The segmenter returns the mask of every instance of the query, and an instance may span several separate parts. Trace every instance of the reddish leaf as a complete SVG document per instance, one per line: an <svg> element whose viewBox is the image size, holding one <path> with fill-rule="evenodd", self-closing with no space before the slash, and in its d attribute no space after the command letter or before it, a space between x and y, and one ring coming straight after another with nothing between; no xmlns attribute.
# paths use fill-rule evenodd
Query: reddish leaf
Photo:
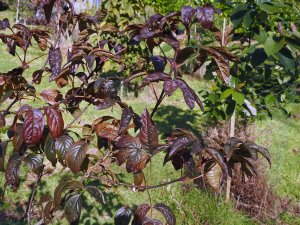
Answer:
<svg viewBox="0 0 300 225"><path fill-rule="evenodd" d="M123 136L118 140L116 144L118 147L131 149L133 150L140 149L141 147L141 143L139 139L135 137L133 137L129 135L124 135L126 136Z"/></svg>
<svg viewBox="0 0 300 225"><path fill-rule="evenodd" d="M134 218L132 222L132 225L137 225L141 224L146 215L149 211L151 209L151 205L149 204L141 204L143 205L139 205L135 211L134 216Z"/></svg>
<svg viewBox="0 0 300 225"><path fill-rule="evenodd" d="M26 144L31 145L37 145L40 141L43 133L44 127L44 120L43 115L41 111L37 109L32 109L28 110L25 116L24 124L24 128L23 137Z"/></svg>
<svg viewBox="0 0 300 225"><path fill-rule="evenodd" d="M131 107L127 107L123 110L120 123L120 127L118 133L120 134L127 130L128 127L133 116L133 112Z"/></svg>
<svg viewBox="0 0 300 225"><path fill-rule="evenodd" d="M134 178L134 185L139 186L143 184L144 180L145 177L143 172L141 172L133 174Z"/></svg>
<svg viewBox="0 0 300 225"><path fill-rule="evenodd" d="M23 134L24 128L24 124L17 123L14 127L13 133L14 133L12 141L13 143L14 150L15 152L19 152L24 141Z"/></svg>
<svg viewBox="0 0 300 225"><path fill-rule="evenodd" d="M137 168L140 162L142 162L143 158L142 158L143 156L142 151L138 149L129 149L127 154L127 158L126 169L128 173L134 172L140 172L143 168L139 170L137 170Z"/></svg>
<svg viewBox="0 0 300 225"><path fill-rule="evenodd" d="M223 59L221 60L216 57L213 57L213 60L216 64L218 68L217 73L223 81L224 81L227 85L229 81L230 71L229 62L225 59Z"/></svg>
<svg viewBox="0 0 300 225"><path fill-rule="evenodd" d="M42 91L40 95L44 98L47 103L51 105L54 105L63 100L63 97L60 91L52 89L48 89L43 91Z"/></svg>
<svg viewBox="0 0 300 225"><path fill-rule="evenodd" d="M154 207L156 209L161 212L164 216L166 220L168 225L175 225L176 223L176 219L174 214L169 207L161 203L157 203Z"/></svg>
<svg viewBox="0 0 300 225"><path fill-rule="evenodd" d="M85 158L88 145L87 143L82 141L79 141L72 144L69 149L66 156L66 163L67 165L74 174L78 173L80 170L81 165Z"/></svg>
<svg viewBox="0 0 300 225"><path fill-rule="evenodd" d="M146 108L145 108L141 116L141 124L142 122L141 131L139 137L144 149L149 152L151 152L157 147L158 143L158 133L156 128Z"/></svg>
<svg viewBox="0 0 300 225"><path fill-rule="evenodd" d="M95 127L96 134L101 137L106 138L113 141L114 140L118 137L118 134L119 128L116 126L107 122L103 122L103 123L96 124Z"/></svg>
<svg viewBox="0 0 300 225"><path fill-rule="evenodd" d="M50 77L49 81L51 81L55 80L59 77L61 69L62 57L62 56L61 52L59 48L54 49L52 46L49 51L49 61L50 67L52 71L52 75Z"/></svg>
<svg viewBox="0 0 300 225"><path fill-rule="evenodd" d="M12 155L11 155L8 161L6 170L5 172L6 184L8 184L13 190L17 190L19 186L20 183L19 174L20 165L22 160L22 156L17 155L19 154L14 154Z"/></svg>
<svg viewBox="0 0 300 225"><path fill-rule="evenodd" d="M150 74L149 74L144 78L140 87L140 88L145 86L151 83L151 82L155 82L169 80L171 79L170 75L162 72L155 72Z"/></svg>
<svg viewBox="0 0 300 225"><path fill-rule="evenodd" d="M44 107L47 120L47 124L49 128L51 134L54 140L55 139L59 137L63 134L64 128L64 122L61 111L60 110L53 107Z"/></svg>

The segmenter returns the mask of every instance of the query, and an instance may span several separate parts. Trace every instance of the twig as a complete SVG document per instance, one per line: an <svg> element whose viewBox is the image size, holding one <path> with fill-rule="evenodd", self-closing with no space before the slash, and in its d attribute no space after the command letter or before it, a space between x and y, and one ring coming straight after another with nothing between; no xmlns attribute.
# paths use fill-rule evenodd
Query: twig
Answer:
<svg viewBox="0 0 300 225"><path fill-rule="evenodd" d="M158 100L157 101L155 106L152 112L151 113L151 118L152 118L157 110L158 106L160 105L163 100L165 96L165 94L164 89L163 89Z"/></svg>
<svg viewBox="0 0 300 225"><path fill-rule="evenodd" d="M153 189L158 188L172 184L178 182L189 182L197 179L203 176L203 174L202 174L198 176L193 178L188 179L185 177L181 177L167 182L156 185L148 186L149 185L141 186L133 185L131 184L118 181L107 179L95 176L90 175L89 177L95 179L101 180L107 182L113 183L118 185L122 185L123 186L132 188L145 190L146 189Z"/></svg>
<svg viewBox="0 0 300 225"><path fill-rule="evenodd" d="M29 204L27 210L27 219L28 225L30 225L30 215L33 202L36 192L38 186L40 182L43 175L44 166L42 170L39 174L35 185L32 191Z"/></svg>
<svg viewBox="0 0 300 225"><path fill-rule="evenodd" d="M66 131L77 121L88 108L92 103L89 103L89 104L85 106L85 107L72 121L66 126L65 131Z"/></svg>

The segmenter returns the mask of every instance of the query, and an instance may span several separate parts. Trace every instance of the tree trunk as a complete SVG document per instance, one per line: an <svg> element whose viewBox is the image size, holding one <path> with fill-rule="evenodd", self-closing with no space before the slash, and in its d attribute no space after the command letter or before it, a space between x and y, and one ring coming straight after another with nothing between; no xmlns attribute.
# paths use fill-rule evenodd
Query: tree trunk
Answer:
<svg viewBox="0 0 300 225"><path fill-rule="evenodd" d="M19 23L19 10L20 4L20 0L18 0L17 4L16 15L16 23Z"/></svg>

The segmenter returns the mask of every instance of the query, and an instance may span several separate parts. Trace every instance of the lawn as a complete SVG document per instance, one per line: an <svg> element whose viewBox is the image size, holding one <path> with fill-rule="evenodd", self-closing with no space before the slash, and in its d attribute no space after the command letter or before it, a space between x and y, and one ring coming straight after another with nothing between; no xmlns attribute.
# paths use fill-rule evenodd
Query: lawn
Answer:
<svg viewBox="0 0 300 225"><path fill-rule="evenodd" d="M205 192L194 188L192 183L184 184L177 183L163 188L142 192L136 192L130 189L122 187L117 189L113 188L105 193L106 205L102 206L89 197L83 202L84 207L80 224L113 224L113 217L117 209L123 205L134 206L143 203L149 202L149 194L153 203L163 202L170 206L175 214L179 225L210 224L238 225L243 224L255 224L257 223L245 214L235 209L235 204L225 204L223 195L219 196L209 192ZM256 121L254 134L259 134L257 141L270 150L273 162L272 167L268 172L268 180L271 186L279 196L286 197L296 203L300 201L300 141L299 137L300 127L299 118L287 118L280 114L276 114L274 118L260 121ZM206 121L202 121L200 110L189 110L182 99L180 91L177 91L173 97L166 99L158 111L154 119L160 133L166 133L177 127L191 128L198 131L203 129L202 124ZM21 172L21 185L18 192L13 192L7 188L4 200L0 202L0 212L15 211L20 214L24 213L24 206L31 192L31 186L34 181L32 176L25 177L26 167L23 166ZM146 177L150 177L148 185L158 184L162 181L168 181L181 176L180 171L175 173L170 163L162 167L164 154L162 153L153 158L151 166L152 168L151 175L149 166L145 169ZM38 189L37 200L43 193L52 195L61 174L69 173L68 169L58 168L53 175L43 179ZM132 106L135 112L140 114L146 105L151 110L156 102L149 96L150 90L146 89L140 93L142 98L125 97L125 101ZM4 73L19 65L18 58L14 58L5 51L5 47L1 42L0 47L0 73ZM121 109L117 106L112 109L94 112L90 107L83 116L80 123L84 125L84 121L91 121L104 115L112 115L119 119L121 113ZM41 91L48 88L56 88L54 83L49 84L47 75L37 90L37 98L30 105L37 107L45 105L44 101L38 96ZM44 56L30 65L30 69L26 71L25 77L30 81L33 71L42 68ZM125 182L133 183L132 175L125 173L124 167L113 166L114 171L120 175ZM282 215L282 222L286 224L300 224L299 218L295 218L289 215ZM206 87L197 80L191 79L189 82L194 89L199 90ZM44 54L34 48L28 53L31 59ZM26 221L6 220L0 222L2 224L26 224ZM293 104L292 107L295 114L299 113L300 109L299 105ZM0 175L0 187L3 187L5 180L3 173ZM63 112L67 122L72 120L71 114ZM66 220L54 220L53 224L67 224ZM5 139L6 129L1 129L1 138ZM12 16L12 14L3 15L1 11L0 19L7 16ZM3 103L0 109L4 109L7 104ZM65 93L69 87L64 87L63 92ZM13 109L17 110L18 105Z"/></svg>

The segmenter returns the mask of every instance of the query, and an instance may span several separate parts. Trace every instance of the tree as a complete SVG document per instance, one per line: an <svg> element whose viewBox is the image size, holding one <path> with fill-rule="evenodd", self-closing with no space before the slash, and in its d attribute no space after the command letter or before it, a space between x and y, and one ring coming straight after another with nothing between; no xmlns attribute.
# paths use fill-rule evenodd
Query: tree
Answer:
<svg viewBox="0 0 300 225"><path fill-rule="evenodd" d="M123 81L125 83L141 77L140 88L160 81L163 85L155 106L150 112L146 107L140 116L119 97L115 83L116 77L102 76L105 63L110 62L121 70L126 68L125 48L115 39L101 39L107 37L106 33L119 33L118 29L111 25L101 24L106 15L106 11L98 11L92 16L85 13L76 14L70 1L66 0L60 8L58 30L53 41L49 30L31 29L21 24L10 25L7 19L0 21L0 29L10 31L0 34L1 41L7 45L8 52L20 60L20 66L0 75L0 92L1 102L7 103L0 113L0 126L8 128L7 139L1 142L1 169L5 174L6 186L16 191L20 184L20 165L27 164L28 170L38 175L32 192L27 211L27 220L30 225L32 218L32 208L38 186L44 175L44 161L49 160L54 167L59 164L68 169L68 174L62 175L52 197L48 197L44 200L42 221L46 223L53 219L56 211L63 211L66 218L72 225L79 222L85 193L90 194L99 204L105 204L105 194L95 185L89 184L93 181L98 181L105 192L108 188L122 186L131 187L141 191L161 187L177 182L193 181L205 176L208 184L217 192L221 193L221 181L231 178L235 164L241 164L242 176L253 176L256 172L252 162L258 159L258 152L272 164L268 150L253 143L233 137L226 144L181 128L176 129L163 143L158 137L159 132L152 119L163 100L178 90L182 92L185 103L191 109L197 107L204 108L198 95L187 83L181 69L186 62L196 59L199 65L210 59L219 78L227 84L229 80L230 62L240 62L239 58L227 50L226 46L210 46L203 39L196 48L190 45L191 27L196 26L201 33L211 32L218 39L220 31L213 24L214 16L221 12L209 4L197 7L184 6L180 11L165 15L155 14L141 24L129 24L121 33L126 34L133 45L144 41L149 53L132 74ZM128 224L133 216L132 224L161 224L156 214L149 213L154 209L163 216L168 225L176 224L176 219L169 207L162 203L146 203L136 207L134 214L128 206L121 207L115 215L115 224ZM199 168L195 176L184 175L176 179L149 186L144 171L156 154L165 154L165 163L171 162L176 170L181 169L191 162L197 162ZM110 108L115 105L122 110L121 118L115 118L110 115L103 116L82 126L81 135L72 126L84 113L90 107L99 110ZM41 51L46 51L48 56L42 68L34 72L30 81L25 78L24 73L31 64L27 53L32 41L36 41ZM43 107L34 107L21 101L27 97L36 97L36 87L42 82L55 82L58 89L47 89L39 93L46 103ZM71 35L78 22L79 34L75 40L65 62L58 44L61 35L67 33ZM127 173L132 174L134 184L125 183L111 170L110 163L124 164ZM45 11L46 19L50 22L54 2L37 1ZM73 120L67 124L61 110L66 110L73 116ZM162 45L168 45L172 50L172 55L167 56L163 50ZM15 149L6 161L6 149L9 144ZM21 105L14 114L13 108L17 102ZM91 150L92 145L97 147L96 152ZM6 126L6 120L10 116L11 120ZM68 90L63 94L63 86Z"/></svg>

